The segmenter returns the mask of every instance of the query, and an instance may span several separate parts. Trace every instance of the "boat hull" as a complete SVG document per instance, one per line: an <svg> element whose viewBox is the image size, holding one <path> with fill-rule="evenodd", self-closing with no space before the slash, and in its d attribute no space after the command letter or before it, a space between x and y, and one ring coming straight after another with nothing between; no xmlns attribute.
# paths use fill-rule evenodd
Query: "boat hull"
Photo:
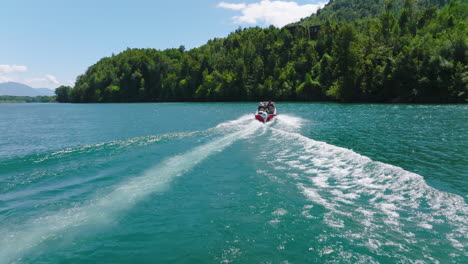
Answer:
<svg viewBox="0 0 468 264"><path fill-rule="evenodd" d="M256 114L255 117L257 120L264 123L272 121L276 116L276 114L269 114L266 118L266 120L263 115Z"/></svg>

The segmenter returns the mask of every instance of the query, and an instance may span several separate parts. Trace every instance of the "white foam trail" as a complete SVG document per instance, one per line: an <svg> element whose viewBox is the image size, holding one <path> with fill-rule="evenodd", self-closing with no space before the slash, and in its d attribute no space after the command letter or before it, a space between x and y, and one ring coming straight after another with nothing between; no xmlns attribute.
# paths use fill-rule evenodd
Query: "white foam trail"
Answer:
<svg viewBox="0 0 468 264"><path fill-rule="evenodd" d="M252 114L246 114L237 119L225 122L218 125L212 130L220 130L225 131L223 130L228 130L228 131L236 128L240 126L245 125L251 123L254 119L254 115Z"/></svg>
<svg viewBox="0 0 468 264"><path fill-rule="evenodd" d="M148 146L149 145L168 140L177 140L192 136L199 135L208 131L192 131L190 132L182 132L144 136L123 140L118 140L84 145L62 149L45 155L41 155L37 158L35 157L31 162L38 164L46 161L50 161L54 160L63 165L67 158L72 158L69 160L76 160L77 156L82 155L87 155L91 153L97 153L100 151L106 151L106 156L118 155L123 152L128 152L131 148ZM33 185L45 178L51 177L51 171L56 175L56 171L38 169L37 164L32 173L28 173L24 175L16 173L3 179L10 184L0 187L0 200L21 199L21 196L16 196L14 190L23 185ZM26 192L28 196L41 192L50 188L54 188L59 187L54 185L48 185L44 188L40 188L36 186L35 188ZM76 184L76 182L63 181L60 187L64 187ZM17 194L21 195L25 192L19 188ZM73 169L70 166L66 169ZM85 178L82 182L87 182Z"/></svg>
<svg viewBox="0 0 468 264"><path fill-rule="evenodd" d="M144 146L161 141L169 139L181 139L186 137L215 132L231 132L237 130L250 122L254 119L254 115L244 115L239 118L222 123L211 129L186 132L166 133L168 134L152 135L142 136L124 140L118 140L93 144L89 144L73 147L65 148L37 158L32 162L36 163L40 163L47 160L54 159L61 159L71 154L82 153L84 154L110 148L115 149L122 149L126 150L130 147L135 147Z"/></svg>
<svg viewBox="0 0 468 264"><path fill-rule="evenodd" d="M61 211L52 215L39 218L20 227L20 230L13 231L12 228L4 227L1 231L2 236L0 239L0 263L8 263L16 259L51 236L55 236L68 228L90 224L94 225L99 224L104 224L112 221L114 215L130 208L137 202L143 200L151 194L157 192L161 192L165 190L174 178L181 175L215 153L223 150L237 140L247 137L256 131L260 126L259 122L253 121L240 128L244 128L239 131L211 141L192 150L183 154L169 158L158 165L148 170L142 175L129 180L119 185L106 195L92 200L86 205Z"/></svg>
<svg viewBox="0 0 468 264"><path fill-rule="evenodd" d="M117 140L108 142L104 142L93 144L89 144L73 147L62 149L40 157L32 162L39 163L53 159L62 159L71 155L75 155L78 153L85 154L102 150L107 150L111 149L120 150L122 149L127 150L131 147L135 147L144 146L168 139L180 139L198 134L204 131L191 131L189 132L181 132L165 134L155 135L142 136L124 140Z"/></svg>
<svg viewBox="0 0 468 264"><path fill-rule="evenodd" d="M285 114L279 114L275 119L276 119L276 121L273 126L275 128L280 129L284 131L294 132L298 132L302 127L306 121L306 120L302 119L302 118Z"/></svg>
<svg viewBox="0 0 468 264"><path fill-rule="evenodd" d="M272 128L272 133L270 145L280 150L276 160L271 162L274 168L289 167L283 171L287 173L299 171L297 182L298 187L307 199L324 208L323 223L334 229L345 230L347 223L354 226L358 223L360 232L368 239L373 241L371 248L378 253L385 254L384 250L377 245L387 245L416 244L421 243L411 231L419 227L418 232L430 232L446 238L442 238L436 242L451 245L457 254L466 255L466 250L468 235L468 208L463 198L458 195L440 191L429 186L421 175L409 172L395 166L374 161L351 150L316 141L298 134ZM396 235L384 238L378 235L390 232ZM430 256L431 249L426 249L421 245L422 250ZM357 241L355 237L349 236L348 240Z"/></svg>

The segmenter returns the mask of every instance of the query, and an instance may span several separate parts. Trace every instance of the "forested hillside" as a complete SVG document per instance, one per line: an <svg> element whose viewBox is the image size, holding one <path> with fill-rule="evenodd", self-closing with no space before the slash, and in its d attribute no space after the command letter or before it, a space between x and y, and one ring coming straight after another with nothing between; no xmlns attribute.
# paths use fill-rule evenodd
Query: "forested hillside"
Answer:
<svg viewBox="0 0 468 264"><path fill-rule="evenodd" d="M240 29L225 38L209 40L206 45L188 51L183 47L161 51L153 49L128 49L120 54L102 59L78 77L74 88L61 87L56 91L58 101L87 102L153 102L176 101L247 101L254 100L323 101L330 100L344 102L468 102L468 69L467 65L468 25L468 1L428 0L417 1L411 0L334 0L317 14L298 23L293 30L289 26L281 29L273 27ZM306 25L321 25L317 37L311 37Z"/></svg>
<svg viewBox="0 0 468 264"><path fill-rule="evenodd" d="M322 10L320 10L315 14L297 23L303 25L314 25L319 24L329 19L344 21L348 22L364 18L372 18L380 16L383 11L389 11L395 15L400 13L405 7L405 5L411 5L419 12L427 7L432 6L438 8L442 7L449 3L452 0L419 0L405 3L405 0L330 0L326 7Z"/></svg>

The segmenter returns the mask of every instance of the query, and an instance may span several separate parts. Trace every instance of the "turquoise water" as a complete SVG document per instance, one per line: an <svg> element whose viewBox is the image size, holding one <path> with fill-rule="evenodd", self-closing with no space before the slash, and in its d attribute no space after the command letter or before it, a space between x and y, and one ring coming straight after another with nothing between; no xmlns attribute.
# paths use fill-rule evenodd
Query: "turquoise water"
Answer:
<svg viewBox="0 0 468 264"><path fill-rule="evenodd" d="M265 125L253 120L254 103L239 104L0 104L0 263L468 263L468 208L466 204L468 189L468 107L464 105L401 105L277 104L279 116L276 121Z"/></svg>

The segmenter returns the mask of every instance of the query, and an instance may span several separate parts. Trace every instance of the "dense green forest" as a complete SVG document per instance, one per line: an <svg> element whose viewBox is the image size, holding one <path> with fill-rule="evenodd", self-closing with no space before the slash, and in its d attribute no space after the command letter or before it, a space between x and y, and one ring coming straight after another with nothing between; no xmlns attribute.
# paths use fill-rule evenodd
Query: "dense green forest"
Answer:
<svg viewBox="0 0 468 264"><path fill-rule="evenodd" d="M330 19L349 22L365 18L374 18L380 16L385 11L389 11L394 14L399 14L405 7L405 5L411 5L419 11L423 10L428 7L431 6L438 8L442 7L448 4L452 0L421 0L409 2L405 2L404 0L395 0L391 1L381 0L331 0L326 7L315 14L296 23L302 25L315 25Z"/></svg>
<svg viewBox="0 0 468 264"><path fill-rule="evenodd" d="M1 95L0 98L0 103L43 103L56 102L56 97L54 96L37 96L33 97L29 96L17 96Z"/></svg>
<svg viewBox="0 0 468 264"><path fill-rule="evenodd" d="M187 51L184 47L160 51L153 49L128 49L122 53L101 59L78 78L74 87L61 87L56 90L58 102L138 102L191 101L251 101L266 100L364 102L440 102L468 102L468 69L467 65L468 25L468 1L430 0L334 0L316 14L299 22L280 29L274 27L239 29L225 38L209 40L205 45ZM320 25L320 30L314 35L309 32L311 25Z"/></svg>

